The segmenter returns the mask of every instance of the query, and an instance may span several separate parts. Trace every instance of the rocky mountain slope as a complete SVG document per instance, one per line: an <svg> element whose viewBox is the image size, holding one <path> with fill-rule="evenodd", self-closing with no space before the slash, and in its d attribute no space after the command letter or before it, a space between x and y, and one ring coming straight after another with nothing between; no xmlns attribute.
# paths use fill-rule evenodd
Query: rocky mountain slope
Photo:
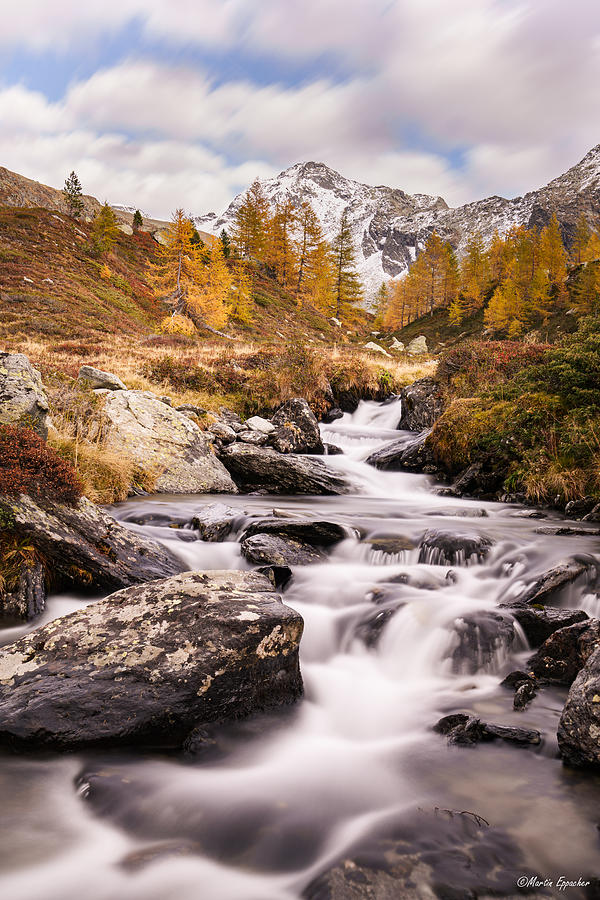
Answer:
<svg viewBox="0 0 600 900"><path fill-rule="evenodd" d="M479 229L485 240L489 240L496 229L503 235L513 226L545 225L555 211L568 244L579 216L583 212L591 221L600 217L600 144L587 154L582 161L544 187L513 199L494 196L451 209L443 198L420 194L410 195L401 190L383 186L372 187L350 180L320 162L297 163L276 177L262 182L266 195L272 204L288 197L298 203L308 200L323 223L327 237L332 238L338 228L343 209L348 210L359 258L359 270L366 287L367 300L371 299L383 280L403 275L434 228L445 239L450 241L460 256L470 234ZM196 218L199 227L216 234L224 228L229 229L242 198L240 193L222 215L210 214Z"/></svg>

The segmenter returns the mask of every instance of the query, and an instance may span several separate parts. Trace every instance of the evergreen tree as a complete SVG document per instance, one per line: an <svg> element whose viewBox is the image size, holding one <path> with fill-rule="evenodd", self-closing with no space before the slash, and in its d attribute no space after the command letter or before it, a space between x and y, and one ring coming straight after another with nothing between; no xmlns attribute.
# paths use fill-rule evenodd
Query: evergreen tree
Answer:
<svg viewBox="0 0 600 900"><path fill-rule="evenodd" d="M334 273L334 316L339 319L348 306L355 304L362 298L362 286L356 268L356 254L347 213L344 209L340 225L340 229L333 243Z"/></svg>
<svg viewBox="0 0 600 900"><path fill-rule="evenodd" d="M220 236L220 239L222 247L223 255L225 259L229 259L231 252L231 244L229 236L226 230L222 229Z"/></svg>
<svg viewBox="0 0 600 900"><path fill-rule="evenodd" d="M133 232L137 232L143 225L143 218L139 209L136 210L133 216L132 223Z"/></svg>
<svg viewBox="0 0 600 900"><path fill-rule="evenodd" d="M81 183L75 171L72 171L65 181L62 193L66 202L70 215L75 218L79 218L83 210L84 206Z"/></svg>
<svg viewBox="0 0 600 900"><path fill-rule="evenodd" d="M92 238L94 250L99 254L104 254L110 251L116 242L119 232L118 223L114 212L107 202L105 202L95 217L92 229Z"/></svg>

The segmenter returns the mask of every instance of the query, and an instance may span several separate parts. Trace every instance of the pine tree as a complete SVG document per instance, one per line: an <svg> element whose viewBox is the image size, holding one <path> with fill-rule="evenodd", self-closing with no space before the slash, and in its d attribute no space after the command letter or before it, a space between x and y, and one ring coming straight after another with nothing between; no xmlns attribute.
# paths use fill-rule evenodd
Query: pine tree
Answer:
<svg viewBox="0 0 600 900"><path fill-rule="evenodd" d="M62 193L66 202L70 215L75 218L79 218L84 208L84 204L81 184L79 178L73 170L65 181Z"/></svg>
<svg viewBox="0 0 600 900"><path fill-rule="evenodd" d="M340 229L333 243L334 271L334 316L339 319L347 307L358 302L362 297L362 288L356 268L356 254L347 212L345 209L341 217Z"/></svg>
<svg viewBox="0 0 600 900"><path fill-rule="evenodd" d="M118 223L114 212L107 202L105 202L95 217L92 228L92 239L95 252L101 255L110 251L116 242L119 234Z"/></svg>
<svg viewBox="0 0 600 900"><path fill-rule="evenodd" d="M226 230L222 229L220 236L220 239L222 247L223 255L225 259L229 259L231 252L231 244L229 236Z"/></svg>
<svg viewBox="0 0 600 900"><path fill-rule="evenodd" d="M139 209L136 210L133 216L132 223L132 227L134 232L136 232L143 227L143 218Z"/></svg>

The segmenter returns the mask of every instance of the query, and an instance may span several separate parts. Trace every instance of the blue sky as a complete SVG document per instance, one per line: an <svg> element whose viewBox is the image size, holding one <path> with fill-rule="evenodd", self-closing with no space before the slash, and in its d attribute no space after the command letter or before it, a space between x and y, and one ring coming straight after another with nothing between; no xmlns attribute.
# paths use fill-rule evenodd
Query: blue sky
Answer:
<svg viewBox="0 0 600 900"><path fill-rule="evenodd" d="M166 216L179 205L196 214L222 208L257 175L267 177L296 162L311 159L322 161L357 180L443 196L453 205L495 193L512 196L541 185L576 162L599 140L600 10L594 0L421 0L150 0L90 0L84 5L68 0L23 0L4 10L0 44L0 164L57 187L74 167L87 191L104 199L136 205L151 215Z"/></svg>

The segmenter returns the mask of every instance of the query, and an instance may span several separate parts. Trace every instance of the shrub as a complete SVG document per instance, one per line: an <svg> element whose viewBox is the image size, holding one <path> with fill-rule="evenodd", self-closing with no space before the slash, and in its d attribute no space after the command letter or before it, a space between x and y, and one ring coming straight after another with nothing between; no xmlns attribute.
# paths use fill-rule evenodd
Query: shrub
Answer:
<svg viewBox="0 0 600 900"><path fill-rule="evenodd" d="M191 319L181 314L175 314L166 317L162 320L159 327L161 332L165 334L181 335L191 337L197 333L195 326Z"/></svg>
<svg viewBox="0 0 600 900"><path fill-rule="evenodd" d="M176 359L168 355L145 364L141 373L152 382L159 384L165 381L177 390L207 391L216 390L217 382L213 374L209 370L182 359Z"/></svg>
<svg viewBox="0 0 600 900"><path fill-rule="evenodd" d="M26 494L36 499L55 501L75 505L83 493L81 483L73 467L44 442L32 429L5 425L0 427L0 494L11 496Z"/></svg>

